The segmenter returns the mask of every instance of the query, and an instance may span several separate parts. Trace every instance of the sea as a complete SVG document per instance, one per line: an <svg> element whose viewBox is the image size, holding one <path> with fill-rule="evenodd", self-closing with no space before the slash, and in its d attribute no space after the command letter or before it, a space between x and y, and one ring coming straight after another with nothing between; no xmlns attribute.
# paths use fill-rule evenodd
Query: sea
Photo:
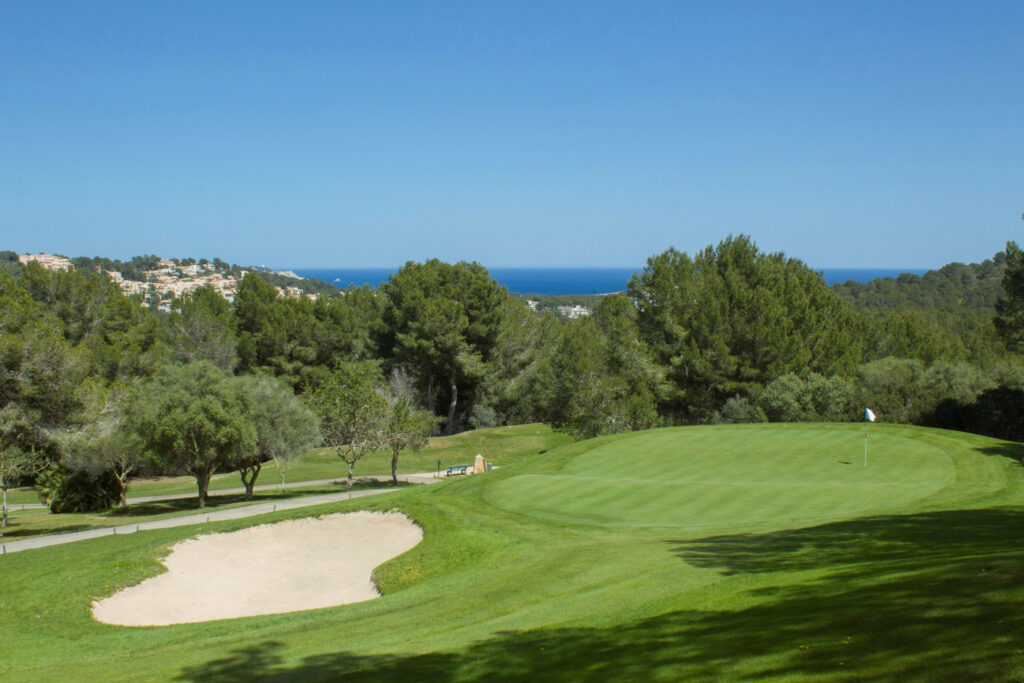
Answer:
<svg viewBox="0 0 1024 683"><path fill-rule="evenodd" d="M529 268L525 267L503 268L488 268L492 278L512 292L520 294L563 295L600 294L624 291L633 274L643 268L619 267L587 268L581 267L561 267ZM291 271L302 277L317 279L341 287L369 285L376 288L399 269L393 268L350 268L316 269L295 268ZM895 277L905 273L923 275L928 269L824 268L822 272L827 284L843 283L851 280L864 283L877 278Z"/></svg>

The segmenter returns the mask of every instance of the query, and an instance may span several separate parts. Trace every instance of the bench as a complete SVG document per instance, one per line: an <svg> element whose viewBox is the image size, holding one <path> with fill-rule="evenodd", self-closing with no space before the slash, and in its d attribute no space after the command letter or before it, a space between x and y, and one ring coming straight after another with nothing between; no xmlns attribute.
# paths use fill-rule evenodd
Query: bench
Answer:
<svg viewBox="0 0 1024 683"><path fill-rule="evenodd" d="M456 466L451 466L446 469L446 476L461 475L466 475L469 470L471 469L472 465L454 465Z"/></svg>

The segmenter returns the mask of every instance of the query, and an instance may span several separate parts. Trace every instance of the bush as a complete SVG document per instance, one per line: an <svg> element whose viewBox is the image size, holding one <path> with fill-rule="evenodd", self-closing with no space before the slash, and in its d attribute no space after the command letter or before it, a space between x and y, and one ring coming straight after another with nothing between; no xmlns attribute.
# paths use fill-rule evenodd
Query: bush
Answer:
<svg viewBox="0 0 1024 683"><path fill-rule="evenodd" d="M830 421L846 421L852 418L852 389L846 381L839 377L826 377L812 372L804 379L793 373L789 373L775 379L767 385L757 398L757 403L771 422Z"/></svg>
<svg viewBox="0 0 1024 683"><path fill-rule="evenodd" d="M120 486L115 475L110 471L91 472L71 470L62 466L55 466L48 469L38 478L36 488L52 513L88 512L108 509L118 503Z"/></svg>
<svg viewBox="0 0 1024 683"><path fill-rule="evenodd" d="M472 409L468 420L469 424L475 429L481 429L493 427L499 425L499 420L496 411L490 406L483 404L475 404Z"/></svg>
<svg viewBox="0 0 1024 683"><path fill-rule="evenodd" d="M727 399L722 409L714 412L711 419L712 424L757 423L763 423L769 421L761 407L750 403L746 397L737 396Z"/></svg>
<svg viewBox="0 0 1024 683"><path fill-rule="evenodd" d="M925 425L974 433L997 438L1024 442L1024 390L1000 387L984 391L972 402L962 402L951 398L943 401L920 421Z"/></svg>

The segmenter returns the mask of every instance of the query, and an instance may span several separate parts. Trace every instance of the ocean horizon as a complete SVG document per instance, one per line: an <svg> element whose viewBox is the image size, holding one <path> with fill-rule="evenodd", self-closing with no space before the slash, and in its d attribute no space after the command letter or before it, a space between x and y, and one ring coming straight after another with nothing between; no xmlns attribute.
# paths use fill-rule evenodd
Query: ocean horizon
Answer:
<svg viewBox="0 0 1024 683"><path fill-rule="evenodd" d="M615 267L594 268L578 267L544 267L538 268L522 267L500 268L488 269L491 277L511 292L519 294L560 295L606 294L625 290L628 282L634 273L643 268ZM370 285L376 289L400 268L335 268L327 269L295 268L291 271L302 277L320 280L339 287ZM828 285L850 281L865 283L877 278L896 277L901 274L923 275L929 269L826 268L821 270Z"/></svg>

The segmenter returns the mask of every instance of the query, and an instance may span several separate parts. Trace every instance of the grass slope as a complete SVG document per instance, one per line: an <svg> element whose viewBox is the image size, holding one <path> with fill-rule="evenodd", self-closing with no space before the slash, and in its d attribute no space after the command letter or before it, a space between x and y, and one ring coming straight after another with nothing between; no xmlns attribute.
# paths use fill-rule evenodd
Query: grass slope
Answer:
<svg viewBox="0 0 1024 683"><path fill-rule="evenodd" d="M160 628L134 629L100 625L89 618L89 601L161 570L156 561L174 541L202 531L234 529L252 523L241 521L92 541L0 557L0 676L11 679L254 680L481 680L746 678L928 680L1024 677L1024 502L1020 445L936 430L873 425L870 468L861 472L863 430L847 424L669 429L573 444L482 476L390 494L384 499L333 505L313 512L399 507L424 526L424 542L377 570L385 597L367 603L300 613ZM633 496L627 480L637 480L645 495ZM310 510L266 518L306 516Z"/></svg>

